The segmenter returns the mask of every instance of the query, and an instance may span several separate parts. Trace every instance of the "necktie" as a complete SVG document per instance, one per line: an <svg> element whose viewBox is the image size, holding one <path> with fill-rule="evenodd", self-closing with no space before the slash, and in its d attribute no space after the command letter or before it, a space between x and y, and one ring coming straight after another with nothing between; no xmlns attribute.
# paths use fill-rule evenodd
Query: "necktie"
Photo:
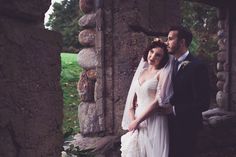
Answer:
<svg viewBox="0 0 236 157"><path fill-rule="evenodd" d="M177 74L178 68L180 62L176 59L174 61L174 67L173 72L174 76Z"/></svg>

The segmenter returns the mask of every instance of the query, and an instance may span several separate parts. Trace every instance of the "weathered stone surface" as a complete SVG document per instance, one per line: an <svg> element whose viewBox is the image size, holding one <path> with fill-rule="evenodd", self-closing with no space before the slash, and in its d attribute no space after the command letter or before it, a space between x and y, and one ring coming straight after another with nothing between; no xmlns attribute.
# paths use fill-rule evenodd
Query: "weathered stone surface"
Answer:
<svg viewBox="0 0 236 157"><path fill-rule="evenodd" d="M95 84L95 95L94 93L95 100L97 103L98 99L102 99L103 95L103 93L101 92L103 88L102 83L98 81L100 81L101 80L97 80Z"/></svg>
<svg viewBox="0 0 236 157"><path fill-rule="evenodd" d="M92 80L96 80L97 75L97 71L93 69L89 70L86 72L87 77Z"/></svg>
<svg viewBox="0 0 236 157"><path fill-rule="evenodd" d="M85 14L90 13L93 11L94 7L94 1L92 0L80 0L80 4L79 2L80 6L80 10L84 12Z"/></svg>
<svg viewBox="0 0 236 157"><path fill-rule="evenodd" d="M218 28L220 29L224 29L225 27L225 21L221 20L219 20L218 23Z"/></svg>
<svg viewBox="0 0 236 157"><path fill-rule="evenodd" d="M2 0L0 3L0 14L3 15L10 17L13 17L18 20L20 19L24 20L28 20L36 22L40 22L39 21L43 23L44 17L45 12L47 11L50 5L50 0L35 0L31 1L25 0L18 1L10 0ZM42 24L42 28L43 26Z"/></svg>
<svg viewBox="0 0 236 157"><path fill-rule="evenodd" d="M95 137L84 137L84 136L80 134L75 134L77 135L73 136L73 140L67 142L69 143L64 146L65 151L66 150L68 150L72 144L75 147L79 147L81 151L82 150L91 150L91 154L92 154L97 157L120 157L120 152L118 148L118 152L117 150L116 155L112 154L114 153L114 148L115 148L120 145L120 136L113 136Z"/></svg>
<svg viewBox="0 0 236 157"><path fill-rule="evenodd" d="M226 49L226 42L225 44L224 39L219 39L217 43L219 50L221 50L221 51Z"/></svg>
<svg viewBox="0 0 236 157"><path fill-rule="evenodd" d="M220 30L217 32L217 36L220 38L226 37L225 36L225 31L224 30Z"/></svg>
<svg viewBox="0 0 236 157"><path fill-rule="evenodd" d="M99 125L99 115L97 115L97 113L96 108L97 108L95 103L81 102L78 108L78 116L80 124L80 130L81 134L85 135L94 134L99 132L102 131Z"/></svg>
<svg viewBox="0 0 236 157"><path fill-rule="evenodd" d="M63 142L63 138L61 129L63 117L63 99L60 84L60 74L61 70L60 63L60 54L62 42L61 37L58 33L53 32L42 29L35 25L1 17L0 20L0 55L1 53L0 62L0 103L0 150L1 148L0 156L5 157L11 157L15 156L24 157L34 157L45 156L56 157L60 156L61 148ZM26 5L22 9L29 5L30 1L25 1ZM10 2L16 4L21 2L9 1ZM31 1L33 6L35 1ZM1 5L2 8L5 4Z"/></svg>
<svg viewBox="0 0 236 157"><path fill-rule="evenodd" d="M88 69L95 69L97 64L97 56L95 50L92 48L85 48L81 50L78 54L77 59L78 63L82 68L90 70Z"/></svg>
<svg viewBox="0 0 236 157"><path fill-rule="evenodd" d="M100 59L104 61L100 62L104 79L104 87L103 89L105 97L104 103L105 109L106 134L119 134L121 131L121 121L125 102L132 77L137 66L142 56L142 54L145 48L150 41L150 36L154 36L158 34L162 34L166 33L171 25L179 24L180 20L179 2L170 0L162 1L147 0L145 1L120 1L116 0L114 1L104 1L103 12L99 12L97 15L97 22L99 26L95 28L99 31L98 39L106 43L97 43L96 44L101 51L97 51L102 55ZM163 15L161 16L152 16L154 15ZM99 18L101 14L103 18Z"/></svg>
<svg viewBox="0 0 236 157"><path fill-rule="evenodd" d="M96 26L96 14L92 13L93 14L86 14L80 18L78 23L79 25L79 26L87 28L91 28L92 26L92 28Z"/></svg>
<svg viewBox="0 0 236 157"><path fill-rule="evenodd" d="M223 71L224 69L224 67L222 63L220 62L218 62L217 65L217 70L219 71Z"/></svg>
<svg viewBox="0 0 236 157"><path fill-rule="evenodd" d="M214 157L223 157L227 154L230 154L228 153L221 153L222 149L234 147L236 143L236 116L234 112L230 112L223 110L219 108L215 108L202 113L204 114L203 115L204 121L204 126L203 130L201 130L197 145L197 153L196 157L209 157L207 156ZM220 150L218 149L221 148Z"/></svg>
<svg viewBox="0 0 236 157"><path fill-rule="evenodd" d="M229 63L224 63L223 68L225 72L229 72Z"/></svg>
<svg viewBox="0 0 236 157"><path fill-rule="evenodd" d="M228 95L226 93L222 91L218 91L216 97L216 101L219 106L220 107L225 108L227 105L227 97Z"/></svg>
<svg viewBox="0 0 236 157"><path fill-rule="evenodd" d="M219 90L223 91L224 83L224 81L219 81L218 80L217 85L218 90Z"/></svg>
<svg viewBox="0 0 236 157"><path fill-rule="evenodd" d="M217 72L217 76L218 80L223 81L227 80L226 79L226 73L224 72Z"/></svg>
<svg viewBox="0 0 236 157"><path fill-rule="evenodd" d="M91 29L86 29L82 31L81 31L78 36L78 39L81 45L91 47L89 46L94 46L95 44L95 38L96 34L95 30Z"/></svg>
<svg viewBox="0 0 236 157"><path fill-rule="evenodd" d="M82 72L80 76L80 79L77 85L77 88L80 98L81 101L90 102L94 102L94 95L95 81L90 79L88 79L86 72Z"/></svg>
<svg viewBox="0 0 236 157"><path fill-rule="evenodd" d="M220 62L225 62L226 60L226 55L224 51L220 52L217 54L217 60Z"/></svg>

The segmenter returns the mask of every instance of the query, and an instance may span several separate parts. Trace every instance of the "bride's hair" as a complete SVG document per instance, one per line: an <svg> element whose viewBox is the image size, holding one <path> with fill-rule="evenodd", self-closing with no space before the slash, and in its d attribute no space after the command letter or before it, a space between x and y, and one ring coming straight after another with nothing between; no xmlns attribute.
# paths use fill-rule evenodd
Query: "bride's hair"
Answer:
<svg viewBox="0 0 236 157"><path fill-rule="evenodd" d="M159 40L158 41L154 41L150 43L152 44L149 44L144 52L143 57L144 61L147 61L148 54L150 50L154 48L158 48L158 47L162 49L164 53L164 55L161 61L160 62L159 67L158 65L157 69L160 69L164 67L167 63L169 59L168 51L167 49L167 45Z"/></svg>

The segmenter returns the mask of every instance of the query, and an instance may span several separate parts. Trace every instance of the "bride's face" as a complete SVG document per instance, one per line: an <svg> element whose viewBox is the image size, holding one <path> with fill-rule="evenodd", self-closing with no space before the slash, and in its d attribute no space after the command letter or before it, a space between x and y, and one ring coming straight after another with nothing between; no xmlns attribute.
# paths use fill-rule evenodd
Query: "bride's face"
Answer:
<svg viewBox="0 0 236 157"><path fill-rule="evenodd" d="M164 53L164 52L162 48L156 47L158 48L155 48L151 49L148 53L148 58L147 56L148 62L149 64L154 66L157 67L158 67L159 64L163 57Z"/></svg>

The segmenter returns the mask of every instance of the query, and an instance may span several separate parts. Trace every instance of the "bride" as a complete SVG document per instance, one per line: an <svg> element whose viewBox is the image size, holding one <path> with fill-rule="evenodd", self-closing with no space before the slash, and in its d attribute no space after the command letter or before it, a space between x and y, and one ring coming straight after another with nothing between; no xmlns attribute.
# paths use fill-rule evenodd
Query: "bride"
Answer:
<svg viewBox="0 0 236 157"><path fill-rule="evenodd" d="M164 107L169 101L169 99L173 93L171 84L172 66L172 59L167 52L167 48L165 44L159 40L153 42L149 45L142 58L136 71L131 84L126 102L124 113L122 121L122 128L130 131L121 137L121 157L168 157L169 151L169 139L167 117L164 115L157 112L157 108L160 106Z"/></svg>

